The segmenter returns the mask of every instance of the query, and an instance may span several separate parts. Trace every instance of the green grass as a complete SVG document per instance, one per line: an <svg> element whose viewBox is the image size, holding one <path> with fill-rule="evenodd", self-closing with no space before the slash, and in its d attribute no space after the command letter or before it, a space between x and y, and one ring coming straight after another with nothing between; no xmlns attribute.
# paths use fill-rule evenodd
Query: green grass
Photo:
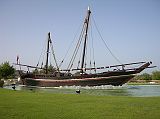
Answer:
<svg viewBox="0 0 160 119"><path fill-rule="evenodd" d="M125 97L101 96L97 96L73 94L58 94L44 93L24 91L16 91L4 89L0 89L0 119L159 119L160 117L160 97Z"/></svg>

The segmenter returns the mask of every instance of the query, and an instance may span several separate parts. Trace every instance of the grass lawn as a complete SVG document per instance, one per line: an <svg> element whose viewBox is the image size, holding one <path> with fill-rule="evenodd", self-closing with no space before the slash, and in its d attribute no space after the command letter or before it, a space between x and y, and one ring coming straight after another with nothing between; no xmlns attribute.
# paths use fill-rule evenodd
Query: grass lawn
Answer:
<svg viewBox="0 0 160 119"><path fill-rule="evenodd" d="M127 97L99 96L95 96L79 94L60 94L44 93L24 91L16 91L4 89L0 88L0 119L160 119L160 97Z"/></svg>

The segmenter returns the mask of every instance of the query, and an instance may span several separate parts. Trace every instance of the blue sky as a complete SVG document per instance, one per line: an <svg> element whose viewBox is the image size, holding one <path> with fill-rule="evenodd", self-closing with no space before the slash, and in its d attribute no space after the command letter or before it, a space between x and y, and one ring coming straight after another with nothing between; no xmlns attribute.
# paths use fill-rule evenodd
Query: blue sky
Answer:
<svg viewBox="0 0 160 119"><path fill-rule="evenodd" d="M159 67L154 69L160 69L160 2L159 0L1 0L0 3L0 63L7 61L11 63L16 62L16 56L19 55L21 62L25 64L36 65L38 61L40 55L45 44L45 40L47 39L47 33L51 31L51 37L54 43L54 47L58 63L61 61L74 37L77 30L82 23L85 16L88 5L90 6L93 16L104 40L106 41L109 47L117 58L123 63L135 62L140 61L152 61L154 65ZM98 38L99 37L95 36L95 48L95 54L97 65L101 66L105 65L109 65L118 64L105 49L103 44L99 43Z"/></svg>

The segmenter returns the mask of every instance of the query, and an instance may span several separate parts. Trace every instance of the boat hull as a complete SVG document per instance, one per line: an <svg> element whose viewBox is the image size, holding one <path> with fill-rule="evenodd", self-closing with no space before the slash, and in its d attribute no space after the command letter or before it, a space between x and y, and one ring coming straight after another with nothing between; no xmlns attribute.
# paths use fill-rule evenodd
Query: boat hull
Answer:
<svg viewBox="0 0 160 119"><path fill-rule="evenodd" d="M25 74L20 73L21 75L21 80L23 85L32 86L50 87L67 86L93 86L108 85L112 85L117 86L122 85L129 81L130 80L134 77L135 77L137 73L139 73L149 66L152 63L148 62L137 68L130 70L124 70L110 71L101 73L93 74L85 74L77 76L63 76L57 77L54 75L43 75L45 74L39 75L34 75L33 73L29 73Z"/></svg>
<svg viewBox="0 0 160 119"><path fill-rule="evenodd" d="M93 86L108 85L112 85L117 86L125 84L127 82L132 79L135 75L123 75L119 76L115 76L105 77L92 78L76 79L72 79L58 80L44 79L40 79L28 78L22 79L22 83L23 85L32 86L50 87L69 86Z"/></svg>

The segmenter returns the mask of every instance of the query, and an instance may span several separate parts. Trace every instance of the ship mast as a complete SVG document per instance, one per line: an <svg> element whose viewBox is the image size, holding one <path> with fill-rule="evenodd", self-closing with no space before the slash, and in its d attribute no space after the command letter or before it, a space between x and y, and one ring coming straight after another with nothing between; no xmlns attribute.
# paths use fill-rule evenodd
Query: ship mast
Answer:
<svg viewBox="0 0 160 119"><path fill-rule="evenodd" d="M46 74L48 74L48 63L49 51L49 45L51 41L50 34L50 33L49 31L48 36L47 49L46 64L46 68L45 66L46 70Z"/></svg>
<svg viewBox="0 0 160 119"><path fill-rule="evenodd" d="M81 70L82 75L84 71L84 63L86 51L87 38L88 34L88 29L90 17L91 12L88 6L87 17L85 18L85 22L84 22L86 27L85 32L84 46L83 49L82 59Z"/></svg>

